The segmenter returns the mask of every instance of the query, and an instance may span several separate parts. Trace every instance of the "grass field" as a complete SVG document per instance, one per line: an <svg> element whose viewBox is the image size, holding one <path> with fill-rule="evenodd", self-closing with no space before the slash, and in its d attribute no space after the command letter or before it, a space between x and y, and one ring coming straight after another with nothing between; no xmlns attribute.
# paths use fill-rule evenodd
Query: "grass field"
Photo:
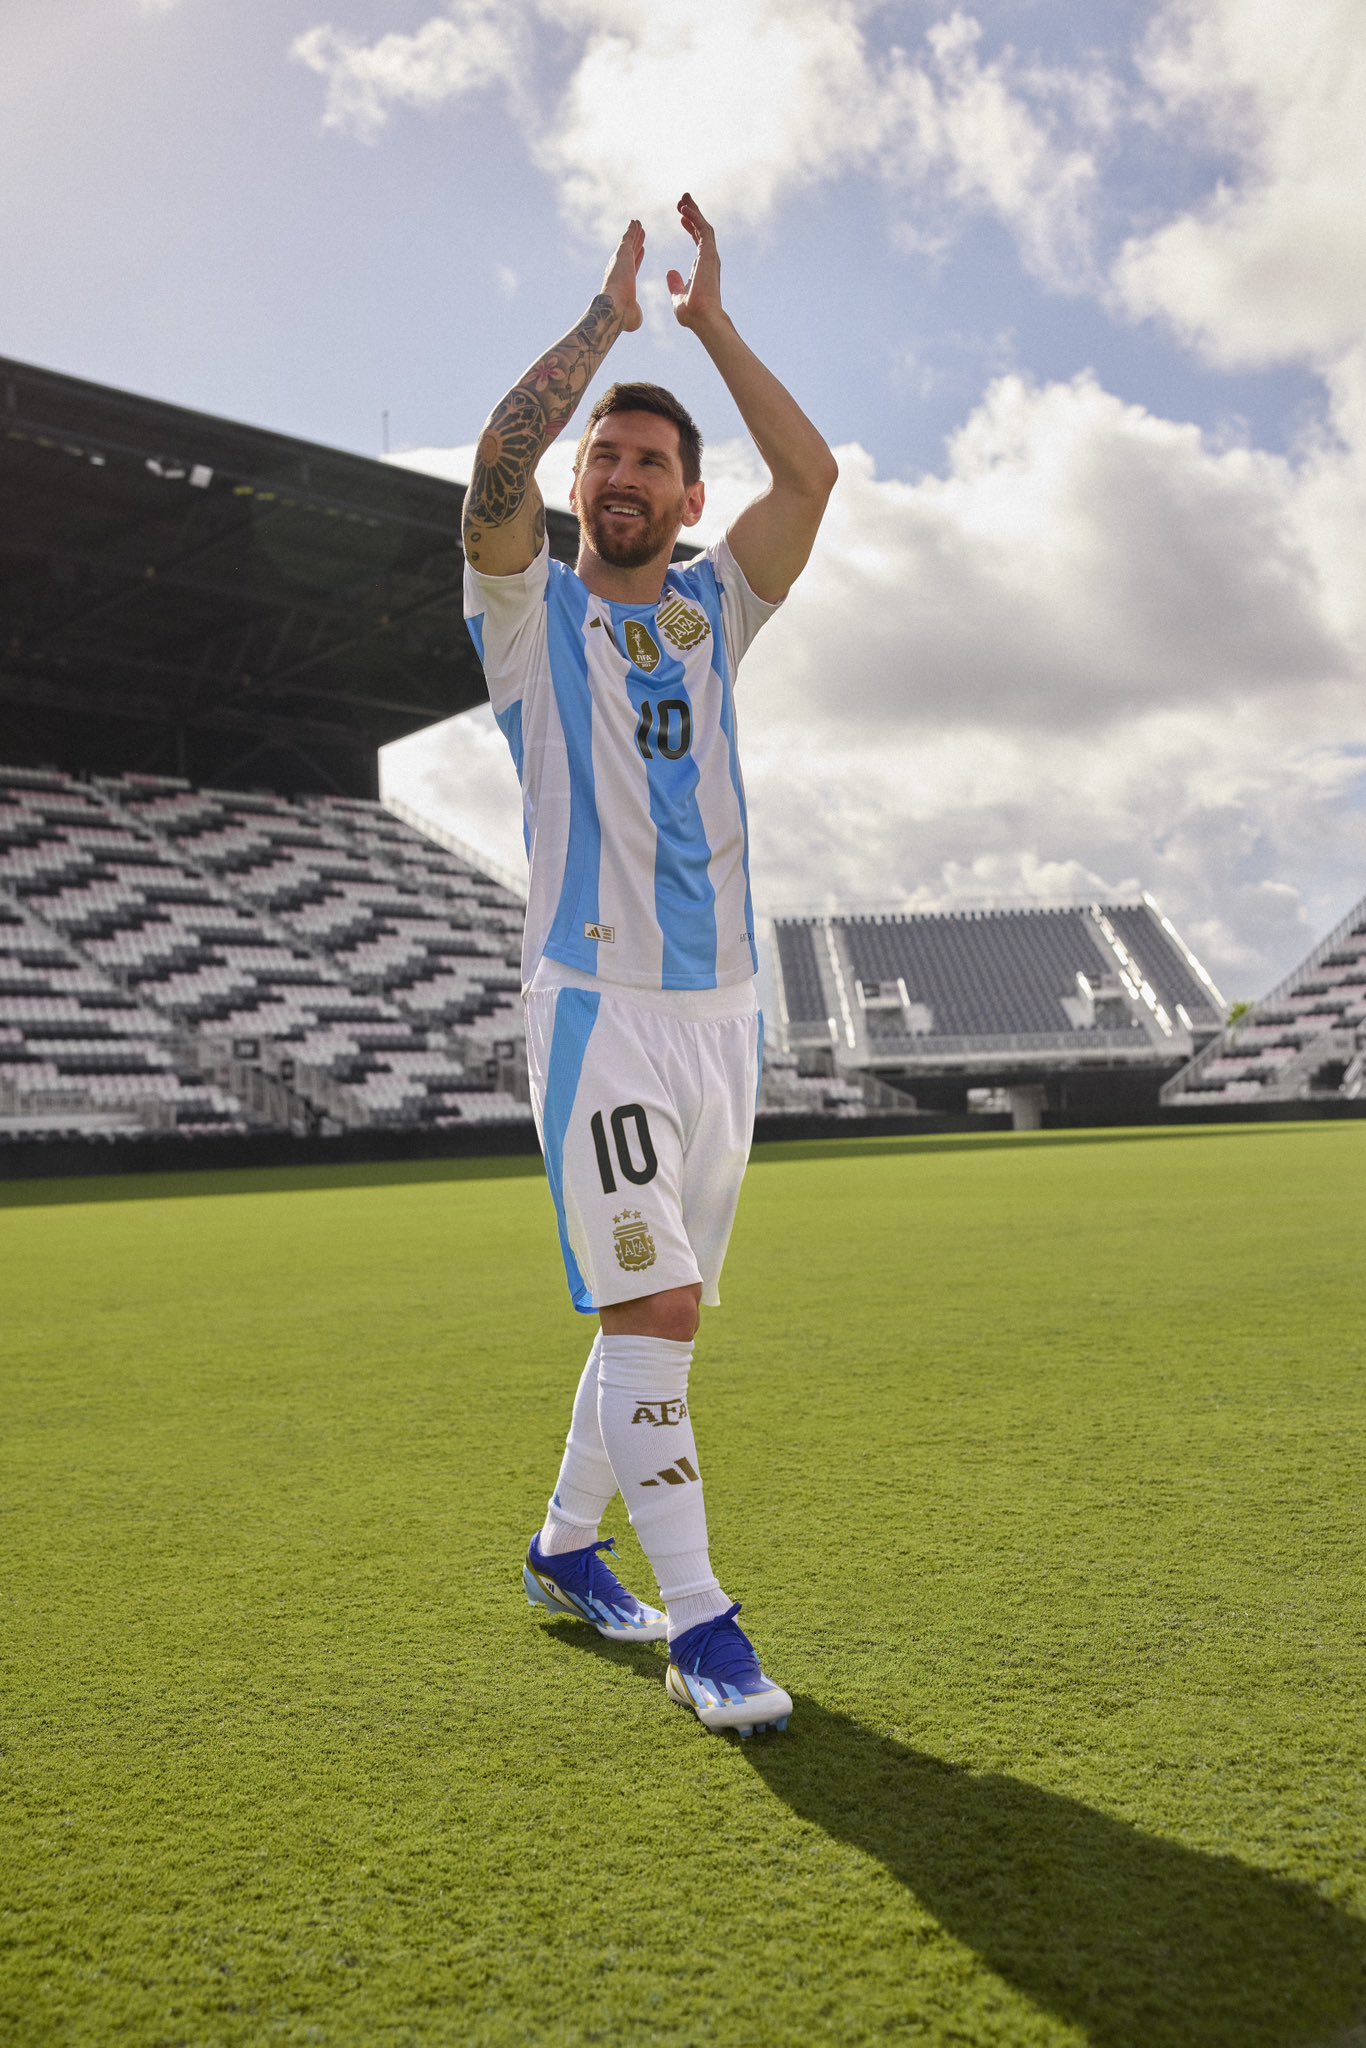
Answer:
<svg viewBox="0 0 1366 2048"><path fill-rule="evenodd" d="M663 1695L661 1647L617 1647L526 1608L518 1566L553 1475L589 1328L565 1302L546 1191L532 1161L0 1187L0 1682L0 2040L16 2043L471 2045L990 2044L990 2048L1329 2048L1366 2040L1362 1411L1366 1124L775 1147L753 1165L720 1310L705 1317L693 1387L717 1564L770 1669L797 1699L789 1737L710 1737ZM651 1588L628 1532L629 1577Z"/></svg>

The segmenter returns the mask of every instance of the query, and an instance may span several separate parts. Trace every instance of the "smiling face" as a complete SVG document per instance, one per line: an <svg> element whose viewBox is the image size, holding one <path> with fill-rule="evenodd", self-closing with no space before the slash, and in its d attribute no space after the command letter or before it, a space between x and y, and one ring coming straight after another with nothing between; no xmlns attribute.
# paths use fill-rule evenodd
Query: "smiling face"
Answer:
<svg viewBox="0 0 1366 2048"><path fill-rule="evenodd" d="M589 546L603 563L620 570L640 569L660 557L667 561L682 526L695 524L702 512L703 486L685 483L678 427L673 421L646 411L611 412L598 421L580 452L570 500Z"/></svg>

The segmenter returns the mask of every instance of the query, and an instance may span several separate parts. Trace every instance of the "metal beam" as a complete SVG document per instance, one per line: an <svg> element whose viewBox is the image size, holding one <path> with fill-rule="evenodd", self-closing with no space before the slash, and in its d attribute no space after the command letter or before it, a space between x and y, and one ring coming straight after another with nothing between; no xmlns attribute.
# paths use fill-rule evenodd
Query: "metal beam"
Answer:
<svg viewBox="0 0 1366 2048"><path fill-rule="evenodd" d="M366 601L381 602L387 586L418 581L430 556L424 556L409 570L397 572L390 569L361 583L346 582L343 598L301 596L294 584L244 590L240 582L226 583L202 576L186 577L176 572L176 565L116 558L105 552L91 552L66 544L57 549L7 543L0 552L0 558L48 565L60 561L87 572L107 586L112 575L120 580L117 588L95 603L114 605L162 586L194 596L219 600L239 612L246 609L274 614L284 607L326 625L353 614ZM444 599L454 605L462 598L459 576L455 574L411 605L380 615L366 631L428 609ZM242 539L241 525L225 527L195 552L203 555L229 541ZM344 644L366 636L365 631ZM67 623L80 623L79 615Z"/></svg>
<svg viewBox="0 0 1366 2048"><path fill-rule="evenodd" d="M270 677L255 678L244 689L237 675L228 671L208 680L218 687L211 697L201 675L199 701L190 701L189 691L142 699L145 715L171 719L191 712L198 723L214 703L225 712L240 707L248 719L261 718L281 702ZM308 702L380 712L396 718L413 718L429 723L473 707L481 699L472 696L466 705L350 691L336 682L300 685L288 695ZM39 694L49 689L64 690L63 706L103 715L110 709L105 697L89 689L6 669L0 673L0 698L37 702L57 701ZM106 679L114 683L120 670L166 679L172 685L183 686L198 674L171 662L125 652L72 650L100 663ZM23 658L23 649L9 651L9 659ZM119 683L120 701L130 701Z"/></svg>
<svg viewBox="0 0 1366 2048"><path fill-rule="evenodd" d="M262 733L279 743L295 740L350 749L361 743L377 747L387 743L389 735L377 733L372 727L332 723L312 717L293 717L261 708L247 711L218 703L182 721L186 729ZM175 722L174 709L161 697L121 692L116 702L101 704L77 686L12 676L0 671L0 703L28 703L43 709L72 711L104 720L157 725L168 729Z"/></svg>

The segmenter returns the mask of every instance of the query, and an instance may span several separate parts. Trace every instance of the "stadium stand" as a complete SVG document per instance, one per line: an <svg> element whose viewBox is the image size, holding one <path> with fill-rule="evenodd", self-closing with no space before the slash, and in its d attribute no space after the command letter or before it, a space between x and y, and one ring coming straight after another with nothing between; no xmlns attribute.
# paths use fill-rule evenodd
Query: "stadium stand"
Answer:
<svg viewBox="0 0 1366 2048"><path fill-rule="evenodd" d="M769 1040L765 1046L760 1108L764 1114L852 1118L861 1118L870 1111L893 1106L904 1111L906 1104L891 1092L868 1084L866 1076L853 1079L838 1075L811 1075L802 1073L797 1054Z"/></svg>
<svg viewBox="0 0 1366 2048"><path fill-rule="evenodd" d="M86 883L85 915L100 920L125 887L115 878L102 809L65 777L5 770L0 775L0 1118L12 1134L54 1133L112 1137L168 1128L187 1136L237 1132L248 1128L242 1105L230 1092L202 1083L193 1054L173 1022L81 945L79 904Z"/></svg>
<svg viewBox="0 0 1366 2048"><path fill-rule="evenodd" d="M1219 1035L1162 1088L1163 1106L1179 1108L1296 1102L1356 1101L1366 1096L1366 901L1364 897L1285 979Z"/></svg>
<svg viewBox="0 0 1366 2048"><path fill-rule="evenodd" d="M0 357L0 594L7 622L0 671L0 798L0 1139L25 1140L233 1137L287 1152L295 1136L322 1133L375 1156L400 1131L412 1146L456 1145L456 1126L506 1150L532 1143L517 989L520 889L425 821L376 801L380 747L486 700L461 610L460 485ZM1108 1121L1159 1113L1158 1085L1174 1109L1363 1096L1360 907L1256 1013L1225 1034L1223 999L1168 920L1149 899L943 915L779 918L775 930L780 1015L770 1033L761 1107L791 1121L963 1111L1005 1090L1017 1123ZM573 560L577 522L549 513L551 551Z"/></svg>
<svg viewBox="0 0 1366 2048"><path fill-rule="evenodd" d="M62 773L0 768L0 1136L230 1135L255 1130L443 1129L455 1124L528 1121L519 996L522 901L511 887L389 809L360 799L192 788L177 778L131 775L81 782ZM865 1080L800 1073L797 1057L774 1044L765 1063L763 1108L770 1113L848 1117L899 1099Z"/></svg>
<svg viewBox="0 0 1366 2048"><path fill-rule="evenodd" d="M1102 1074L1130 1076L1127 1103L1156 1098L1157 1085L1223 1024L1223 1002L1212 980L1150 897L1128 902L937 913L783 918L775 924L784 1035L806 1070L876 1075L918 1102L953 1108L965 1106L968 1086L1011 1090L1017 1123L1035 1122L1067 1077Z"/></svg>
<svg viewBox="0 0 1366 2048"><path fill-rule="evenodd" d="M526 1102L489 1079L500 1046L514 1076L521 904L511 892L372 802L193 789L172 778L125 776L84 784L57 772L0 769L0 1115L11 1135L111 1128L204 1135L265 1128L441 1127L459 1121L526 1120Z"/></svg>
<svg viewBox="0 0 1366 2048"><path fill-rule="evenodd" d="M229 1135L255 1130L421 1129L530 1119L520 1045L519 958L523 903L511 887L379 804L351 798L197 789L176 778L130 775L81 782L65 774L0 768L0 1136ZM763 1109L778 1114L853 1117L901 1099L865 1077L801 1073L797 1056L774 1044L765 1063Z"/></svg>

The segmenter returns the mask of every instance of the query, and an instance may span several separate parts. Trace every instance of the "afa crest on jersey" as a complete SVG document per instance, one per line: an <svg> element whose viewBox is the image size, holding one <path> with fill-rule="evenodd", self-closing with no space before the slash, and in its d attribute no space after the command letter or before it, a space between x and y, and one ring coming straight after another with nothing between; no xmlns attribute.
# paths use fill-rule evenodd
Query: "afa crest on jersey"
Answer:
<svg viewBox="0 0 1366 2048"><path fill-rule="evenodd" d="M711 628L705 612L674 594L660 605L656 614L658 624L672 643L682 652L686 652L699 644L709 635Z"/></svg>

